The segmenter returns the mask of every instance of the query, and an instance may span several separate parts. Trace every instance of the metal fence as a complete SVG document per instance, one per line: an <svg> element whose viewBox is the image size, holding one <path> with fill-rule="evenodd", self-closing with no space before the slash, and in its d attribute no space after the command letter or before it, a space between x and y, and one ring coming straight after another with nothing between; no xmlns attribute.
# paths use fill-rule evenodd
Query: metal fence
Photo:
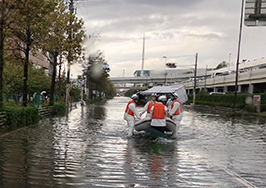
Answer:
<svg viewBox="0 0 266 188"><path fill-rule="evenodd" d="M42 95L33 94L29 94L27 98L28 105L31 106L41 107L44 104L49 104L49 98L46 98ZM23 99L23 95L15 94L11 94L13 95L4 95L3 99L4 103L14 103L18 105L22 105ZM54 99L56 102L56 98L54 95Z"/></svg>

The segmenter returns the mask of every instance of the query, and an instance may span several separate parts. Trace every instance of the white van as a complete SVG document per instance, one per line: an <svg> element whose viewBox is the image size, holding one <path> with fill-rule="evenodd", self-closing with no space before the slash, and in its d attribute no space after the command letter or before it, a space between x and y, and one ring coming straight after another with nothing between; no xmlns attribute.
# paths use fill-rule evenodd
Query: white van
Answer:
<svg viewBox="0 0 266 188"><path fill-rule="evenodd" d="M224 75L223 72L215 72L213 73L212 74L212 78L218 76L223 76Z"/></svg>

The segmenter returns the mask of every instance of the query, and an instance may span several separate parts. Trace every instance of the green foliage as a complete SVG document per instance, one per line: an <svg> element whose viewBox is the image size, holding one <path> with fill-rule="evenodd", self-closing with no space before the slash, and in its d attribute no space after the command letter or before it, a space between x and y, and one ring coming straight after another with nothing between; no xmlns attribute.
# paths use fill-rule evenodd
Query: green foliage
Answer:
<svg viewBox="0 0 266 188"><path fill-rule="evenodd" d="M77 86L73 86L70 91L70 96L72 97L73 101L73 102L77 102L80 101L81 97L81 89Z"/></svg>
<svg viewBox="0 0 266 188"><path fill-rule="evenodd" d="M103 53L99 51L96 57L90 57L88 62L84 65L84 70L83 70L86 75L87 79L87 87L89 88L90 94L90 99L93 99L92 95L93 97L92 91L95 90L101 93L104 93L106 98L112 98L116 93L116 89L115 91L114 86L112 83L109 78L109 74L108 74L107 70L102 69L102 65L108 65L105 59L104 58Z"/></svg>
<svg viewBox="0 0 266 188"><path fill-rule="evenodd" d="M51 77L47 75L46 76L45 69L43 68L35 68L34 66L30 65L29 68L29 80L28 89L29 93L40 93L41 91L45 91L49 93L50 91L50 87Z"/></svg>
<svg viewBox="0 0 266 188"><path fill-rule="evenodd" d="M99 97L95 99L89 99L85 100L86 104L93 104L98 103L104 101L103 98Z"/></svg>
<svg viewBox="0 0 266 188"><path fill-rule="evenodd" d="M3 89L5 94L17 94L22 93L23 87L23 65L16 61L15 61L8 63L4 68L3 76L4 80L4 85ZM30 64L29 67L29 72L28 89L29 93L39 93L44 90L45 91L49 92L50 90L50 83L51 78L45 74L45 72L43 68L39 69Z"/></svg>
<svg viewBox="0 0 266 188"><path fill-rule="evenodd" d="M138 90L136 89L129 89L125 94L125 96L130 97L134 94L138 92Z"/></svg>
<svg viewBox="0 0 266 188"><path fill-rule="evenodd" d="M225 61L224 61L219 64L217 66L214 70L217 70L228 66L228 63Z"/></svg>
<svg viewBox="0 0 266 188"><path fill-rule="evenodd" d="M256 112L257 110L255 106L251 105L247 105L245 108L246 111L251 112Z"/></svg>
<svg viewBox="0 0 266 188"><path fill-rule="evenodd" d="M54 111L55 115L65 115L67 107L65 104L66 103L54 103L53 108L54 106Z"/></svg>
<svg viewBox="0 0 266 188"><path fill-rule="evenodd" d="M17 105L15 101L16 100L9 100L6 104L5 102L5 106L10 107L16 107Z"/></svg>
<svg viewBox="0 0 266 188"><path fill-rule="evenodd" d="M34 123L38 122L39 118L38 108L34 107L10 107L6 106L5 108L4 106L4 111L6 111L6 115L5 126L11 129L16 128L17 128L33 124Z"/></svg>
<svg viewBox="0 0 266 188"><path fill-rule="evenodd" d="M220 106L233 108L234 98L234 94L221 94L213 95L201 93L198 93L196 96L196 104L206 105L215 106ZM249 104L246 104L246 99L249 97L253 98L253 96L254 94L237 94L236 107L236 108L243 109L244 109L251 112L255 112L257 110L256 109L253 105ZM261 112L264 111L266 111L266 93L261 93L263 94L256 94L257 95L261 95ZM188 101L190 104L193 100L193 95L191 94L192 95L188 95Z"/></svg>

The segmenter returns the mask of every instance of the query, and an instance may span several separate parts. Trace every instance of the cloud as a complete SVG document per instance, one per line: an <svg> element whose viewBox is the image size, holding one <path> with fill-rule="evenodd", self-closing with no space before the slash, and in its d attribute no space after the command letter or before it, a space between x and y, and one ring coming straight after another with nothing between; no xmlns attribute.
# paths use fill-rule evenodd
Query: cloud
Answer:
<svg viewBox="0 0 266 188"><path fill-rule="evenodd" d="M194 56L197 51L199 54L199 67L203 68L207 65L210 67L214 67L222 61L228 61L229 52L232 54L231 63L236 61L240 16L241 1L223 0L140 0L87 0L76 4L78 15L85 20L85 27L87 31L87 35L92 34L101 36L99 39L91 38L88 44L88 53L100 48L104 53L111 67L110 75L115 76L122 75L125 68L125 76L133 76L134 71L141 68L143 37L144 32L146 37L145 46L145 69L164 69L162 56L172 57L186 55ZM266 41L263 36L265 28L251 28L243 27L243 34L240 58L244 57L248 59L260 58L265 55L265 49L264 44ZM193 58L187 59L176 58L171 60L188 64L194 62Z"/></svg>

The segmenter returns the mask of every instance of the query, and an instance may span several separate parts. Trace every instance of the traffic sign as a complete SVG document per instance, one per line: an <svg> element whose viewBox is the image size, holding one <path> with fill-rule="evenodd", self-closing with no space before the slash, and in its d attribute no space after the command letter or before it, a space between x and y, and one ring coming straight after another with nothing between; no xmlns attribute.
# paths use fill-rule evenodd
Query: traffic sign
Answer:
<svg viewBox="0 0 266 188"><path fill-rule="evenodd" d="M245 13L244 24L247 26L266 26L266 1L264 0L246 0L245 9Z"/></svg>
<svg viewBox="0 0 266 188"><path fill-rule="evenodd" d="M84 85L83 87L82 85L81 90L84 91L85 89Z"/></svg>

